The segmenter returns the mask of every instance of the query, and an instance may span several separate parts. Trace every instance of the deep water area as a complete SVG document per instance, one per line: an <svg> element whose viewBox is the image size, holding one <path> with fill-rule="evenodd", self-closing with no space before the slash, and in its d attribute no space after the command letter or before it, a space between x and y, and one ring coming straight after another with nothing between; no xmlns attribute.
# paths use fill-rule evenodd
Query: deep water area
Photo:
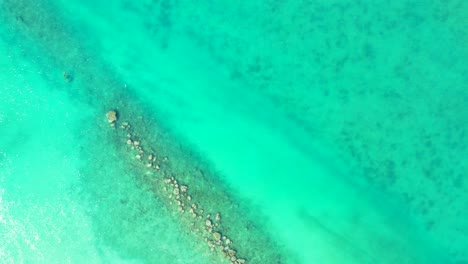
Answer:
<svg viewBox="0 0 468 264"><path fill-rule="evenodd" d="M427 264L468 264L468 26L468 1L418 1L263 0L241 1L127 0L105 1L74 0L0 0L0 263L29 263L286 264Z"/></svg>

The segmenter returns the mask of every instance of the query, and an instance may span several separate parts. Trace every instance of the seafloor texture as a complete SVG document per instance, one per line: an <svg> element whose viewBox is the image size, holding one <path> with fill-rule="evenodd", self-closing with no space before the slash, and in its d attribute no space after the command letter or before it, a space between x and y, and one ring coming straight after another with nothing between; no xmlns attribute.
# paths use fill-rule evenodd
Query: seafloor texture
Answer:
<svg viewBox="0 0 468 264"><path fill-rule="evenodd" d="M301 1L180 1L0 0L0 263L250 263L267 264L312 263L389 263L468 263L468 125L468 31L468 7L466 1Z"/></svg>

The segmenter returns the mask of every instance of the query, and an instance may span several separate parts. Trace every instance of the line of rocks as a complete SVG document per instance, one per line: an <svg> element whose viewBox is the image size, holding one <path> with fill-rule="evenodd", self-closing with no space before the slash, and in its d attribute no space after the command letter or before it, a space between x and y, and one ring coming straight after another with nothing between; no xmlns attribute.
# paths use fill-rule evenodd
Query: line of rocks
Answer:
<svg viewBox="0 0 468 264"><path fill-rule="evenodd" d="M178 212L190 222L191 229L202 235L204 240L212 252L219 252L233 264L243 264L248 262L246 260L237 256L237 252L233 246L233 241L228 237L222 233L221 222L221 214L218 212L213 215L204 211L194 197L190 195L188 186L181 184L174 176L163 178L161 187L169 206L176 208ZM162 163L169 161L167 157L158 158L154 151L145 151L142 146L141 141L134 135L132 127L129 122L122 122L120 128L126 131L126 143L131 150L135 152L135 158L149 169L153 169L156 173L160 172ZM115 128L116 123L118 119L118 114L114 109L105 114L111 126Z"/></svg>

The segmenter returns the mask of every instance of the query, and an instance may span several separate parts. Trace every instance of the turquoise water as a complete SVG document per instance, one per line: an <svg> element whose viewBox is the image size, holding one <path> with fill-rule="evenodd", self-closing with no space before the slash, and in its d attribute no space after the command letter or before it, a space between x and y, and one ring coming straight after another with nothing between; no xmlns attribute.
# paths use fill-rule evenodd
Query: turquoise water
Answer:
<svg viewBox="0 0 468 264"><path fill-rule="evenodd" d="M240 263L228 253L249 263L468 263L468 142L467 5L464 1L287 1L128 1L0 0L0 263ZM117 111L118 120L112 128L105 115L111 110Z"/></svg>

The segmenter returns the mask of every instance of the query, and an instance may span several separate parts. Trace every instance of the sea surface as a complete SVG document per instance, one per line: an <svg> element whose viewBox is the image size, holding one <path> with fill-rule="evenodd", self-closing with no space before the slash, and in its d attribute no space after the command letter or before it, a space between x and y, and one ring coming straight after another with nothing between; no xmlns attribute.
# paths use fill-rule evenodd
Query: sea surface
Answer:
<svg viewBox="0 0 468 264"><path fill-rule="evenodd" d="M398 0L394 1L288 0L215 1L157 0L0 0L0 263L36 263L279 264L468 264L468 1Z"/></svg>

